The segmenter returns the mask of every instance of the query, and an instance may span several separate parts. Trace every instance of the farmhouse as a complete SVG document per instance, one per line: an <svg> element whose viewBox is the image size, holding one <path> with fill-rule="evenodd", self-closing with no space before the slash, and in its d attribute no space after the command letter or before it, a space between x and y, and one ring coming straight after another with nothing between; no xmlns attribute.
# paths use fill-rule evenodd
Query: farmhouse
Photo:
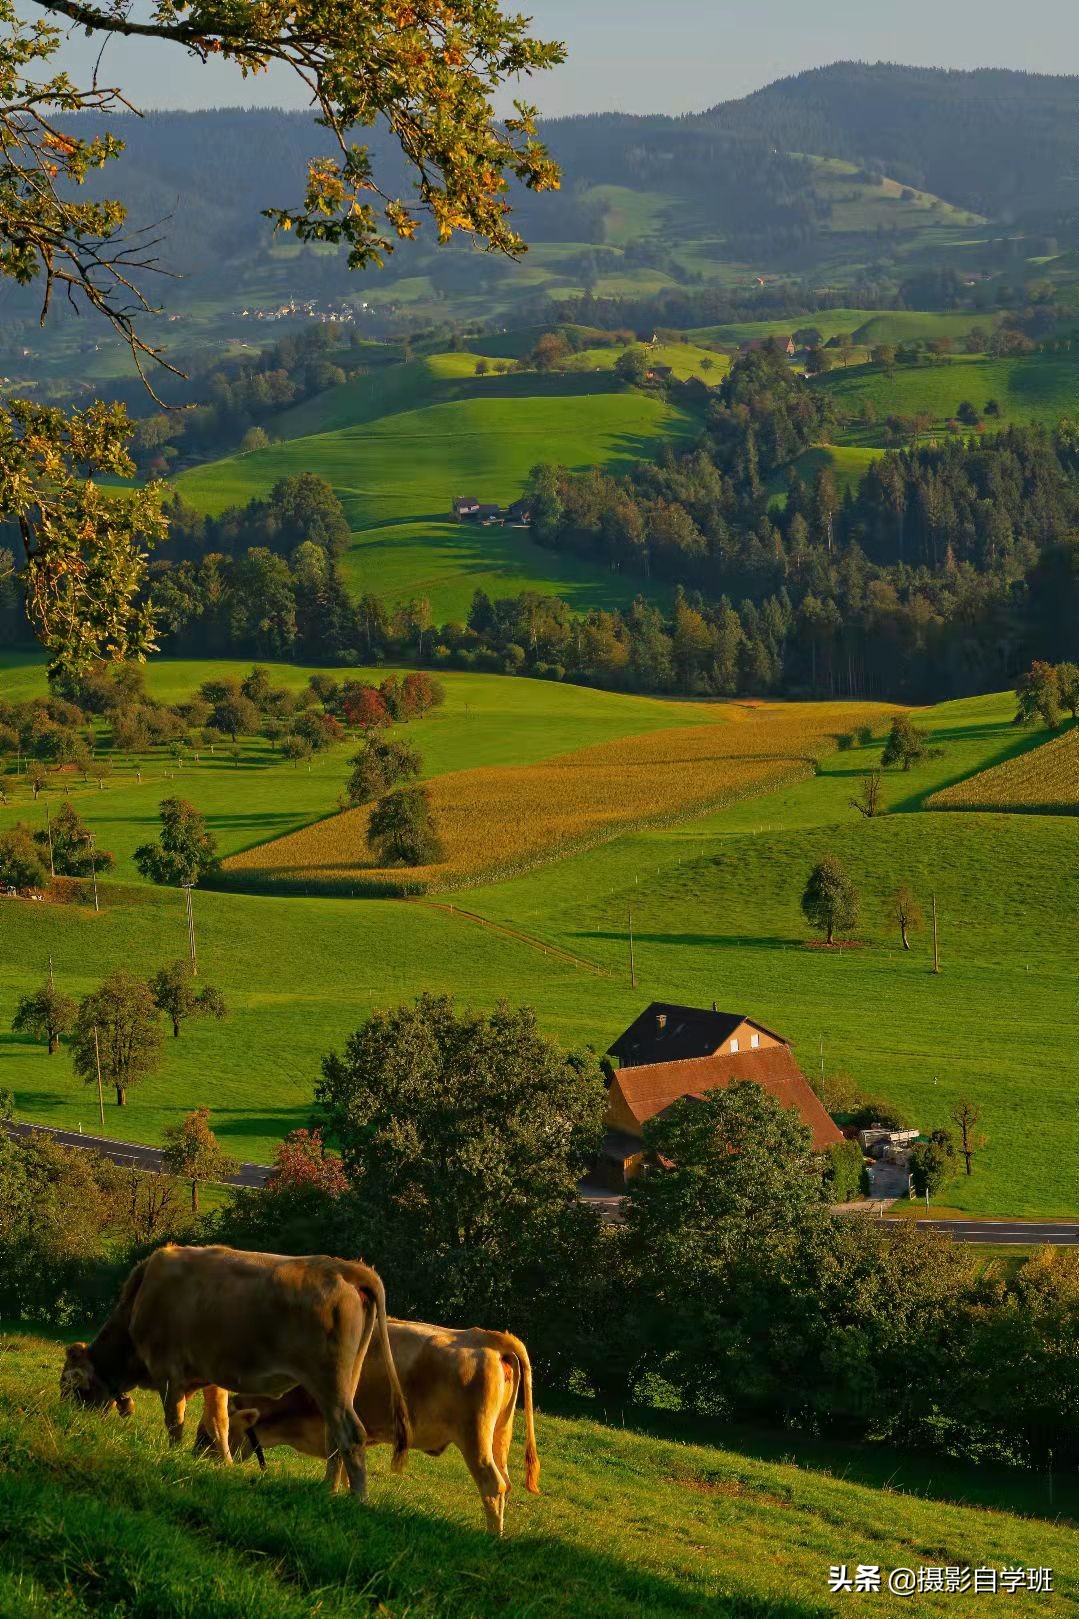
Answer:
<svg viewBox="0 0 1079 1619"><path fill-rule="evenodd" d="M739 354L744 356L772 345L778 346L780 352L784 354L789 358L796 354L798 345L792 336L782 337L773 337L752 339L742 342L739 346Z"/></svg>
<svg viewBox="0 0 1079 1619"><path fill-rule="evenodd" d="M653 1002L607 1050L620 1064L609 1085L605 1122L607 1127L596 1175L611 1190L620 1190L644 1165L643 1125L683 1098L702 1100L707 1093L739 1079L753 1080L785 1106L795 1109L811 1132L814 1147L821 1150L844 1139L799 1069L787 1038L744 1014Z"/></svg>
<svg viewBox="0 0 1079 1619"><path fill-rule="evenodd" d="M529 526L531 522L531 501L526 498L519 499L504 509L496 503L483 503L472 497L455 497L452 503L452 515L457 522L472 522L486 525L507 523L518 526Z"/></svg>
<svg viewBox="0 0 1079 1619"><path fill-rule="evenodd" d="M659 364L650 366L645 373L645 380L663 383L669 383L674 377L673 366Z"/></svg>

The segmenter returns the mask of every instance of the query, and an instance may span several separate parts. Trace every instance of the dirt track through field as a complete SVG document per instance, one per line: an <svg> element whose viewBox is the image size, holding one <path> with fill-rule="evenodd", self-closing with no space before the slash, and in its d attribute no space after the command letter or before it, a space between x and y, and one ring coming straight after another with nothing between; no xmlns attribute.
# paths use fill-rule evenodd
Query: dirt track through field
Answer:
<svg viewBox="0 0 1079 1619"><path fill-rule="evenodd" d="M420 904L464 919L489 931L509 937L525 944L547 956L599 977L611 978L615 976L608 969L522 931L493 921L448 902L442 902L426 898L418 898L400 901L406 904Z"/></svg>

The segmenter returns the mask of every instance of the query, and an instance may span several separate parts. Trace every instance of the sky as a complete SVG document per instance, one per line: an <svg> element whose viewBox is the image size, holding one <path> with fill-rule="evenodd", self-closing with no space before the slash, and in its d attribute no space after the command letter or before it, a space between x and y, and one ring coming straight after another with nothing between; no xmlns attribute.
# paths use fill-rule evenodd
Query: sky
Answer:
<svg viewBox="0 0 1079 1619"><path fill-rule="evenodd" d="M1026 0L1020 11L1001 0L906 0L902 7L879 0L600 0L510 0L504 9L531 12L536 35L565 41L570 52L565 65L530 82L522 93L548 116L603 110L676 113L700 110L806 68L851 58L958 67L999 66L1057 73L1079 73L1079 15L1074 0ZM200 64L174 46L113 39L106 50L100 80L120 85L143 107L195 107L221 105L305 105L303 88L284 71L247 81L225 63ZM75 37L64 51L64 65L85 72L100 47Z"/></svg>

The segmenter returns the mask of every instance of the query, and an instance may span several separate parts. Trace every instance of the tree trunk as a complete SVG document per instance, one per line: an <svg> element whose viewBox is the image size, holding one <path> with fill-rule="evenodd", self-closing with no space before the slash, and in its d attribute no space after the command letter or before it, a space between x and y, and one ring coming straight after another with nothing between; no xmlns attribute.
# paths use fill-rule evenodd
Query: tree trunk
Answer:
<svg viewBox="0 0 1079 1619"><path fill-rule="evenodd" d="M905 950L909 951L911 948L908 935L908 925L905 921L900 923L901 929L902 945Z"/></svg>
<svg viewBox="0 0 1079 1619"><path fill-rule="evenodd" d="M126 1105L126 1087L118 1085L115 1087L116 1095L116 1103L118 1107L122 1107Z"/></svg>
<svg viewBox="0 0 1079 1619"><path fill-rule="evenodd" d="M829 922L826 942L830 947L834 942L834 930L832 924Z"/></svg>
<svg viewBox="0 0 1079 1619"><path fill-rule="evenodd" d="M193 1179L191 1183L191 1205L193 1213L197 1213L199 1209L198 1181Z"/></svg>
<svg viewBox="0 0 1079 1619"><path fill-rule="evenodd" d="M48 1038L48 1054L51 1056L57 1052L59 1044L59 1036L50 1031Z"/></svg>
<svg viewBox="0 0 1079 1619"><path fill-rule="evenodd" d="M173 1031L174 1037L179 1037L180 1033L180 1022L175 1018L173 1018Z"/></svg>

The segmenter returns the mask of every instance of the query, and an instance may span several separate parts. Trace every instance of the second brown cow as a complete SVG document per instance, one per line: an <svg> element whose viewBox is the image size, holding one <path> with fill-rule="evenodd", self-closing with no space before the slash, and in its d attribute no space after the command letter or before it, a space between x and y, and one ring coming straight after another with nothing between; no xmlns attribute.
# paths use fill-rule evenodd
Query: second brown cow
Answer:
<svg viewBox="0 0 1079 1619"><path fill-rule="evenodd" d="M480 1493L488 1529L497 1536L503 1532L505 1497L510 1488L508 1464L517 1394L522 1393L526 1429L525 1484L530 1493L539 1493L539 1463L535 1440L531 1364L523 1342L511 1334L481 1329L455 1329L389 1318L387 1331L393 1359L409 1410L412 1447L437 1456L452 1444L460 1451ZM285 1444L305 1455L325 1459L329 1453L325 1425L316 1403L299 1387L281 1399L235 1397L229 1401L229 1440L237 1460ZM383 1350L376 1339L364 1362L354 1406L370 1445L393 1441L391 1389ZM200 1448L206 1443L200 1429Z"/></svg>

